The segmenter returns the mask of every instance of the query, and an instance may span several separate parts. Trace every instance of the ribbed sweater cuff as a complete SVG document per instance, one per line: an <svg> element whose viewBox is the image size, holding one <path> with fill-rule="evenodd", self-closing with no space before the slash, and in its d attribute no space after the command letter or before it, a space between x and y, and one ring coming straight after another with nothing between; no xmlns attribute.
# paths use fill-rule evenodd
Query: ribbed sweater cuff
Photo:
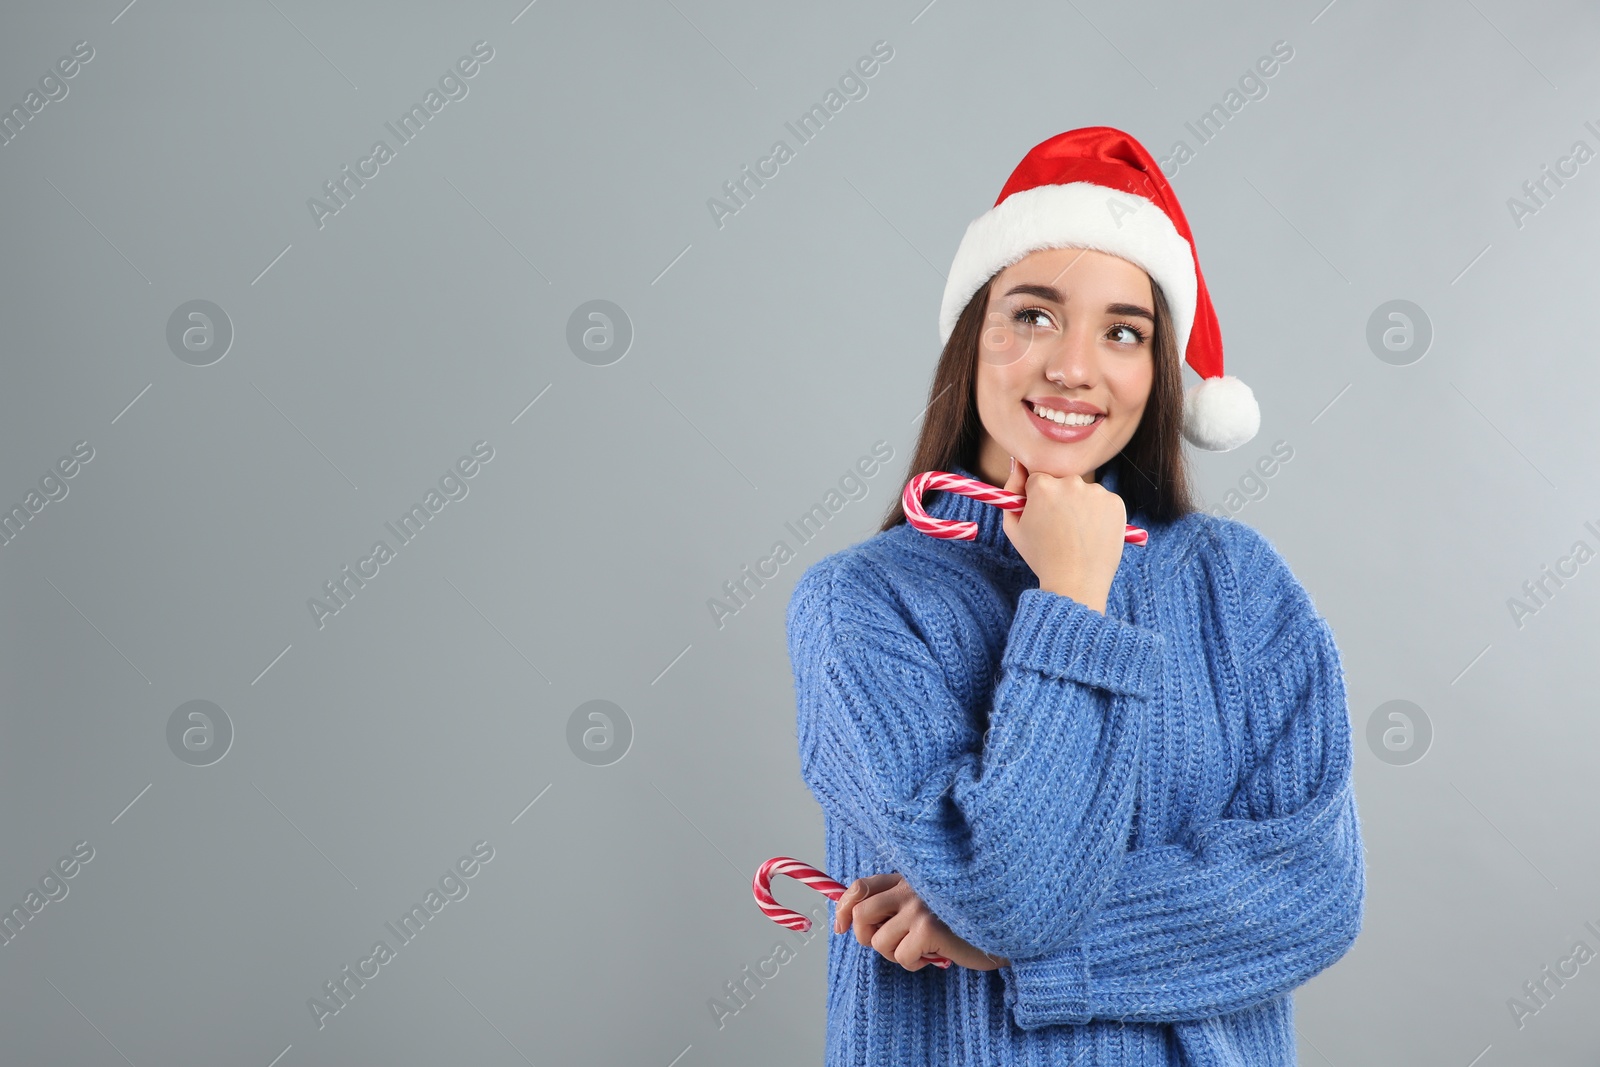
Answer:
<svg viewBox="0 0 1600 1067"><path fill-rule="evenodd" d="M1147 698L1156 694L1160 685L1164 639L1160 633L1106 616L1066 596L1039 589L1028 589L1021 592L1002 663L1021 666L1054 676L1128 695Z"/></svg>
<svg viewBox="0 0 1600 1067"><path fill-rule="evenodd" d="M1017 1026L1028 1029L1054 1025L1086 1023L1092 1018L1088 1001L1089 976L1086 950L1079 944L1055 954L1032 960L1016 960L999 969L1003 980L1005 1006L1013 1015Z"/></svg>

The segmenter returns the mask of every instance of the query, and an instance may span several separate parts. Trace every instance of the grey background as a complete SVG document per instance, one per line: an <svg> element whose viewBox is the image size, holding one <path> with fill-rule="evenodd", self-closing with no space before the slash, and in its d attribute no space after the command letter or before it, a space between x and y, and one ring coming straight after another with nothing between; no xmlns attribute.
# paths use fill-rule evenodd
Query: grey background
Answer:
<svg viewBox="0 0 1600 1067"><path fill-rule="evenodd" d="M1507 1003L1600 921L1592 784L1599 564L1589 563L1519 628L1506 603L1600 521L1594 454L1593 264L1600 162L1589 163L1519 228L1506 203L1600 121L1599 14L1580 3L996 3L745 5L706 0L438 4L112 2L8 7L0 18L0 104L11 108L81 39L95 56L0 154L5 325L0 500L9 509L80 439L95 455L0 554L3 587L0 902L12 907L80 840L95 856L0 954L6 1063L810 1064L822 1056L826 942L814 940L721 1029L707 1003L788 935L755 909L748 878L772 854L821 860L822 816L799 777L783 609L804 567L871 534L905 472L935 359L941 279L961 235L1030 145L1076 125L1113 124L1165 157L1180 137L1197 153L1175 176L1225 333L1228 370L1254 387L1265 417L1258 437L1231 454L1194 454L1204 498L1267 534L1331 620L1346 661L1370 883L1365 929L1350 954L1295 995L1304 1064L1592 1064L1600 977L1586 966L1519 1028ZM468 887L320 1030L307 1004L478 840L496 850ZM481 439L495 450L469 486L320 630L306 604ZM867 87L720 229L705 204L880 39L895 50ZM881 438L896 459L722 629L706 606ZM321 229L306 204L481 39L495 57ZM196 298L220 305L235 333L224 359L196 368L168 348L168 316ZM167 746L168 718L188 700L215 701L235 731L222 761L193 767ZM596 298L624 308L635 335L623 359L595 367L567 347L568 316ZM1397 367L1367 346L1368 317L1397 298L1422 307L1435 335L1424 358ZM588 700L614 701L633 728L624 758L596 767L568 747L568 717ZM1389 700L1413 701L1432 725L1426 758L1397 766L1366 741L1370 717ZM1186 129L1281 39L1295 54L1207 145ZM1254 482L1252 466L1281 439L1294 458ZM824 898L782 881L779 899L808 911Z"/></svg>

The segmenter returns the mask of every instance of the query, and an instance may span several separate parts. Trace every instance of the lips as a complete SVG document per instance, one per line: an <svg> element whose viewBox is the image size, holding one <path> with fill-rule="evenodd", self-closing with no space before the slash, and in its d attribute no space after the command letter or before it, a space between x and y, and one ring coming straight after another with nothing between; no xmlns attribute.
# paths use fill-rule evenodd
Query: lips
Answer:
<svg viewBox="0 0 1600 1067"><path fill-rule="evenodd" d="M1098 413L1093 422L1081 426L1063 425L1035 413L1031 404L1027 400L1022 401L1030 422L1040 434L1049 440L1061 443L1072 443L1084 440L1096 432L1106 417L1103 412Z"/></svg>
<svg viewBox="0 0 1600 1067"><path fill-rule="evenodd" d="M1096 406L1085 401L1051 396L1026 397L1023 401L1031 406L1036 404L1048 408L1070 414L1080 414L1105 415L1104 411Z"/></svg>

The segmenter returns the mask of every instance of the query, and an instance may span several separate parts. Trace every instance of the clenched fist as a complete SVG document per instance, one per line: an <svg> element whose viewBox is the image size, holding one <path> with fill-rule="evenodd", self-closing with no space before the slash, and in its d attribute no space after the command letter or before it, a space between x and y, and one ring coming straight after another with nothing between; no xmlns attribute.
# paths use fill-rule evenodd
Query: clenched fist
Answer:
<svg viewBox="0 0 1600 1067"><path fill-rule="evenodd" d="M838 899L833 932L853 931L859 943L875 950L887 960L912 972L928 965L923 955L943 956L955 965L977 970L993 970L1010 964L1008 959L980 950L953 933L946 924L933 913L897 871L857 878Z"/></svg>
<svg viewBox="0 0 1600 1067"><path fill-rule="evenodd" d="M1114 576L1122 558L1127 520L1126 508L1121 498L1096 482L1087 481L1077 474L1064 477L1029 472L1021 462L1015 460L1004 489L1027 497L1022 513L1003 512L1004 532L1038 578L1041 589L1069 597L1103 614Z"/></svg>

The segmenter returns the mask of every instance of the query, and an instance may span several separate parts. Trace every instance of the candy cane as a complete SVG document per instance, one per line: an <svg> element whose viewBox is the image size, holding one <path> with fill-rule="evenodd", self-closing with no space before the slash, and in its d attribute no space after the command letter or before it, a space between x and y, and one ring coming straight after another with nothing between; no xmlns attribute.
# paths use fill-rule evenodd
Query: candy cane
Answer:
<svg viewBox="0 0 1600 1067"><path fill-rule="evenodd" d="M770 888L770 877L775 874L787 875L821 892L836 902L848 888L816 868L792 858L779 856L765 861L753 877L752 887L755 898L762 911L775 922L788 928L803 932L811 928L811 920L802 914L783 908L775 899ZM925 954L921 959L942 968L948 968L952 961L934 954Z"/></svg>
<svg viewBox="0 0 1600 1067"><path fill-rule="evenodd" d="M902 504L908 523L917 530L939 539L975 540L978 530L977 522L942 519L930 516L924 509L920 500L927 490L942 490L961 494L1008 511L1020 513L1024 508L1026 498L984 482L943 471L929 471L917 475L908 482L903 492ZM1124 543L1143 545L1149 540L1147 531L1126 523Z"/></svg>

